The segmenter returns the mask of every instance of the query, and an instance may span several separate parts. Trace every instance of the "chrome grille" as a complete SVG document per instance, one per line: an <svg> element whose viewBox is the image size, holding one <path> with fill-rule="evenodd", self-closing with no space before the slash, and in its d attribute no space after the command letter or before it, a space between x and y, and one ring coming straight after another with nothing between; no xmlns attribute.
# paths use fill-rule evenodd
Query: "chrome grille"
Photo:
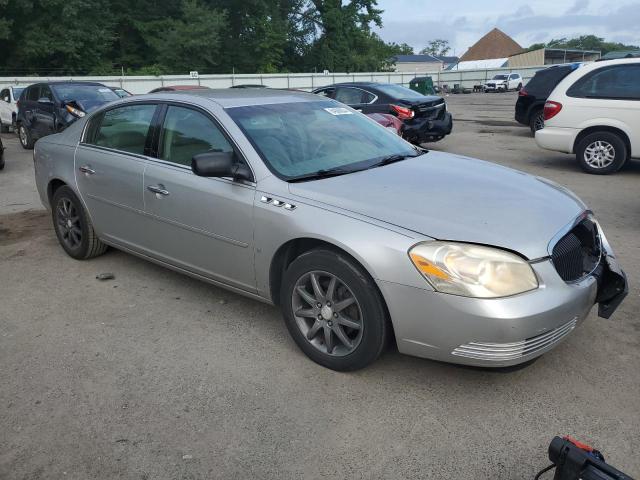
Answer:
<svg viewBox="0 0 640 480"><path fill-rule="evenodd" d="M597 265L599 261L601 253L601 245L596 225L594 221L589 218L585 218L580 222L569 232L559 240L553 248L551 258L554 265L558 273L563 280L567 282L577 280L592 272Z"/></svg>
<svg viewBox="0 0 640 480"><path fill-rule="evenodd" d="M559 327L542 334L522 341L510 343L496 343L472 342L459 346L452 351L453 355L475 359L491 361L505 361L517 359L527 355L533 354L546 348L557 342L567 335L575 328L577 321L577 316L574 319Z"/></svg>

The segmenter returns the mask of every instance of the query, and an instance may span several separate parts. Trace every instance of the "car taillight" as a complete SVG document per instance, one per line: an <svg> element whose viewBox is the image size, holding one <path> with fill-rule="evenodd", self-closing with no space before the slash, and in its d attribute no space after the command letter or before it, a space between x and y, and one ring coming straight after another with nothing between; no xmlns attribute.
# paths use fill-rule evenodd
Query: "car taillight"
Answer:
<svg viewBox="0 0 640 480"><path fill-rule="evenodd" d="M415 116L415 112L409 108L396 105L390 105L393 110L397 115L399 119L404 120L411 119Z"/></svg>
<svg viewBox="0 0 640 480"><path fill-rule="evenodd" d="M544 120L546 121L554 117L560 112L562 108L562 104L557 102L551 101L547 101L544 106L544 112L543 110Z"/></svg>
<svg viewBox="0 0 640 480"><path fill-rule="evenodd" d="M523 97L528 95L528 93L525 89L524 87L522 88L521 88L518 94L519 96Z"/></svg>

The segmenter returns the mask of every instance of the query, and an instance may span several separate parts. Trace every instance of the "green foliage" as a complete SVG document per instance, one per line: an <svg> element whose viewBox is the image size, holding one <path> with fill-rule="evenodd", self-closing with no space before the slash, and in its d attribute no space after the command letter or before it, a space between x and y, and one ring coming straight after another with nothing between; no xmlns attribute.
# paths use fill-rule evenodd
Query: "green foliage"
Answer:
<svg viewBox="0 0 640 480"><path fill-rule="evenodd" d="M371 29L374 25L381 26L381 12L375 0L0 0L0 36L5 54L0 55L0 75L78 75L82 74L117 75L122 71L128 74L182 74L195 69L203 73L242 73L292 71L356 71L385 69L390 67L389 58L396 54L413 53L411 46L384 43Z"/></svg>
<svg viewBox="0 0 640 480"><path fill-rule="evenodd" d="M526 50L537 50L543 48L573 49L582 50L591 50L600 51L603 55L611 51L622 50L629 50L640 48L634 45L629 45L617 42L608 42L603 38L592 35L585 35L570 39L565 38L553 39L546 43L539 43L533 44Z"/></svg>
<svg viewBox="0 0 640 480"><path fill-rule="evenodd" d="M436 39L428 42L427 46L420 51L420 54L428 54L436 56L446 56L451 49L450 45L448 40L442 39Z"/></svg>

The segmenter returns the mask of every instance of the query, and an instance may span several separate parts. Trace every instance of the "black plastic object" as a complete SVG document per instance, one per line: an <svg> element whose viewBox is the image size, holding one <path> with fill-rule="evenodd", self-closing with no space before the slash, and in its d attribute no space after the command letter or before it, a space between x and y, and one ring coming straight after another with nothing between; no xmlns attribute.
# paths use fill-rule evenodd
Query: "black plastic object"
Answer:
<svg viewBox="0 0 640 480"><path fill-rule="evenodd" d="M556 467L555 471L554 480L633 480L631 477L609 465L605 461L603 455L598 451L567 438L555 437L551 442L549 449L549 458Z"/></svg>

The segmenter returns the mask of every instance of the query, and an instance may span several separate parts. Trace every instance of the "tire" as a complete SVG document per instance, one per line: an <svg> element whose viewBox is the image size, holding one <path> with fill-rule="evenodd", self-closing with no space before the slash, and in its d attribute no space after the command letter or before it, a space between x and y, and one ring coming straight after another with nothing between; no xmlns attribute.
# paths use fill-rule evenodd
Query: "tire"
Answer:
<svg viewBox="0 0 640 480"><path fill-rule="evenodd" d="M620 169L626 162L628 158L628 153L626 145L620 136L614 133L606 131L592 133L581 139L576 148L576 158L582 169L587 173L603 175L614 173Z"/></svg>
<svg viewBox="0 0 640 480"><path fill-rule="evenodd" d="M304 253L291 263L284 274L280 298L285 323L292 337L301 350L313 361L325 367L338 371L351 371L363 368L379 357L386 343L389 327L385 306L373 280L362 267L343 254L329 249L319 249ZM313 287L313 277L318 281L319 293ZM332 278L335 278L334 293L330 294ZM340 339L346 338L347 344Z"/></svg>
<svg viewBox="0 0 640 480"><path fill-rule="evenodd" d="M522 89L523 85L522 83L519 83L517 87L517 90L518 92Z"/></svg>
<svg viewBox="0 0 640 480"><path fill-rule="evenodd" d="M73 258L83 260L99 256L107 250L107 246L97 238L90 219L82 204L71 188L65 185L55 191L52 201L52 219L56 235L60 244L67 254Z"/></svg>
<svg viewBox="0 0 640 480"><path fill-rule="evenodd" d="M544 128L544 114L542 108L534 111L531 115L529 124L532 135L535 136L535 132L540 129Z"/></svg>
<svg viewBox="0 0 640 480"><path fill-rule="evenodd" d="M18 127L18 134L20 143L24 149L33 149L35 142L32 135L30 131L25 125L21 123Z"/></svg>

